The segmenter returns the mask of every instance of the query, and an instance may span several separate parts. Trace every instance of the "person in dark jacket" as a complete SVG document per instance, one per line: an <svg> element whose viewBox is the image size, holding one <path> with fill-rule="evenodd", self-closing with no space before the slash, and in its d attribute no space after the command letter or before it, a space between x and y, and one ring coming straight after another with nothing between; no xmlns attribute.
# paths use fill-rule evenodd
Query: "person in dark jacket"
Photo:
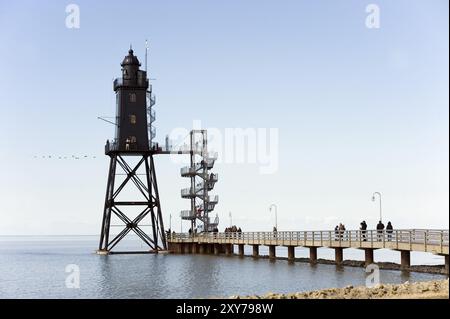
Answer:
<svg viewBox="0 0 450 319"><path fill-rule="evenodd" d="M390 221L389 221L386 227L386 234L387 232L388 241L391 241L392 239L393 227Z"/></svg>
<svg viewBox="0 0 450 319"><path fill-rule="evenodd" d="M381 220L380 220L376 227L377 231L377 233L378 241L382 241L383 232L385 227Z"/></svg>
<svg viewBox="0 0 450 319"><path fill-rule="evenodd" d="M340 237L341 241L342 240L344 239L345 229L346 231L345 225L341 223L339 227Z"/></svg>
<svg viewBox="0 0 450 319"><path fill-rule="evenodd" d="M367 241L366 237L367 227L367 223L363 220L360 224L361 235L363 240L363 241Z"/></svg>

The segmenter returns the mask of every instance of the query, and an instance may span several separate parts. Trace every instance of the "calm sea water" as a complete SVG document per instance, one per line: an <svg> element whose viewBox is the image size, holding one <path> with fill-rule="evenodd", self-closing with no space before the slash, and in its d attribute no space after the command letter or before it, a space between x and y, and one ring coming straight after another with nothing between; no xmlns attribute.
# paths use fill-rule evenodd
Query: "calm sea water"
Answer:
<svg viewBox="0 0 450 319"><path fill-rule="evenodd" d="M94 254L97 244L97 238L89 236L74 237L0 237L0 298L201 298L237 295L264 294L268 292L296 292L351 285L365 285L365 269L348 267L338 268L332 265L318 265L312 266L306 263L296 263L292 264L282 260L271 262L265 259L255 260L251 258L199 255L121 255L99 256ZM408 281L421 281L445 278L445 276L414 273L408 274L397 271L381 270L381 281L385 283L398 283ZM66 266L76 264L80 275L79 288L66 288L66 279L71 274L66 272ZM412 262L426 264L444 263L442 259L428 255L412 254ZM377 251L375 257L384 261L398 261L397 252ZM345 250L345 259L360 259L364 257L362 251ZM319 249L319 258L332 258L333 250ZM133 240L128 240L121 249L132 248L141 245ZM295 254L300 257L307 256L307 251L299 248ZM276 253L281 256L286 255L286 251L280 248ZM260 254L266 254L265 250L261 249Z"/></svg>

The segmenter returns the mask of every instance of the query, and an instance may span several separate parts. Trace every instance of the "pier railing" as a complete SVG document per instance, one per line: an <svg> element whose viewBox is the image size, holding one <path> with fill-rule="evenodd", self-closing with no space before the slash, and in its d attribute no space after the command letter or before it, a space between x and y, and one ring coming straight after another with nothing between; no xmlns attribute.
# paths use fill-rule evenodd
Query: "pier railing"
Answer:
<svg viewBox="0 0 450 319"><path fill-rule="evenodd" d="M174 242L222 243L241 244L250 244L289 246L322 247L367 248L384 248L417 251L427 251L444 254L448 254L449 238L449 230L408 229L403 230L354 230L336 231L332 230L322 231L288 231L266 232L237 232L215 233L183 234L169 234L168 240Z"/></svg>

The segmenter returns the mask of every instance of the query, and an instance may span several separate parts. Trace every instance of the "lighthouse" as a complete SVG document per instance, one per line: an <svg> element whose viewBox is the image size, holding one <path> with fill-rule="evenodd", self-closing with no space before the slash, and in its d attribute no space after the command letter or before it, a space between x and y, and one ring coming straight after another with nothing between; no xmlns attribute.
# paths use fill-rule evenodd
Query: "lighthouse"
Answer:
<svg viewBox="0 0 450 319"><path fill-rule="evenodd" d="M129 234L133 233L143 241L146 247L144 252L156 252L167 249L166 239L164 228L153 156L160 149L152 143L155 136L155 130L152 124L155 120L154 109L155 101L146 71L140 69L141 64L131 48L121 63L121 77L114 80L113 87L116 97L115 134L114 138L106 142L105 153L110 159L98 254L107 254ZM112 227L120 227L114 235L111 231ZM126 195L123 189L127 188Z"/></svg>

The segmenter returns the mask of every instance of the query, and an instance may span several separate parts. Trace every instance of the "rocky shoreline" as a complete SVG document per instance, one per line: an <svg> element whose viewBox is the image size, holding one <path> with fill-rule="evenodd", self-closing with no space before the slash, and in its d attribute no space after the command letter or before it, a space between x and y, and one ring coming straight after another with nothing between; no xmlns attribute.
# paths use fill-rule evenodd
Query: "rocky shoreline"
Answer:
<svg viewBox="0 0 450 319"><path fill-rule="evenodd" d="M412 283L407 282L403 284L393 285L395 284L383 284L370 288L362 286L358 287L348 286L344 288L334 288L322 290L307 292L291 293L285 294L269 293L265 295L244 296L232 296L231 299L449 299L449 279L444 280Z"/></svg>
<svg viewBox="0 0 450 319"><path fill-rule="evenodd" d="M389 262L374 262L380 269L389 270L399 270L412 272L425 273L447 275L444 265L413 265L406 269L402 269L400 264ZM353 267L358 267L365 268L365 261L348 260L344 260L340 266ZM335 265L335 262L333 260L323 259L317 259L316 263L318 264ZM296 258L292 261L295 262L310 263L310 260L307 258ZM288 257L276 257L275 260L288 260ZM265 255L262 255L257 258L265 259L269 259L269 256ZM250 255L245 255L245 257L249 257L254 258Z"/></svg>

